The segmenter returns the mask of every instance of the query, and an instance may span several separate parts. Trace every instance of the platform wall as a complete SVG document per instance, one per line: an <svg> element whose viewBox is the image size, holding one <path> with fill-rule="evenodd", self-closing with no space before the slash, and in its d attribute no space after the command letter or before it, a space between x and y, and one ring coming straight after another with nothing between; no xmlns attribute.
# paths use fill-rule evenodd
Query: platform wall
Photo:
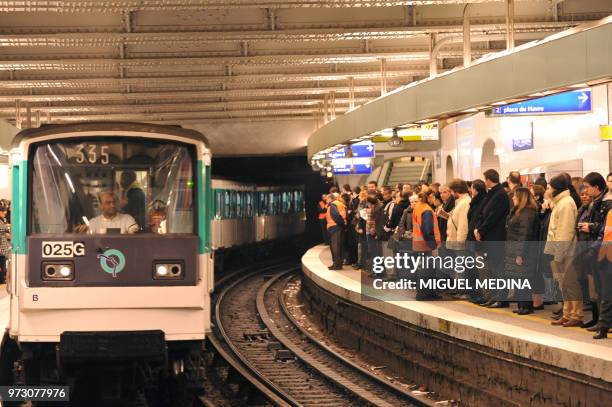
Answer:
<svg viewBox="0 0 612 407"><path fill-rule="evenodd" d="M439 182L448 182L447 178L451 175L468 179L482 178L482 172L490 167L482 168L483 147L489 138L495 145L495 152L499 157L499 170L503 180L510 171L535 167L543 164L583 159L582 177L593 170L605 175L609 173L609 152L608 143L600 141L600 125L608 123L609 109L608 90L606 85L592 87L592 112L584 114L567 114L532 116L502 117L487 117L483 112L446 126L441 131L442 149L441 158L442 162L434 177ZM533 149L513 152L512 145L513 135L519 132L523 134L531 132L531 123L533 123ZM447 171L447 156L452 157L453 171Z"/></svg>

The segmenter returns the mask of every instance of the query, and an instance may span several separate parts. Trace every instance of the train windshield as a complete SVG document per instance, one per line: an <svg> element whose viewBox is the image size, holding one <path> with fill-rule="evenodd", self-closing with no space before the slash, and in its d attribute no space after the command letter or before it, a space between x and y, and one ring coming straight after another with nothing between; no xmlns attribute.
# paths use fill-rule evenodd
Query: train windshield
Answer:
<svg viewBox="0 0 612 407"><path fill-rule="evenodd" d="M194 168L195 147L184 144L152 141L127 141L132 139L105 138L74 141L41 143L34 146L30 160L30 233L35 234L60 234L67 233L112 234L149 233L162 234L194 234L195 173Z"/></svg>

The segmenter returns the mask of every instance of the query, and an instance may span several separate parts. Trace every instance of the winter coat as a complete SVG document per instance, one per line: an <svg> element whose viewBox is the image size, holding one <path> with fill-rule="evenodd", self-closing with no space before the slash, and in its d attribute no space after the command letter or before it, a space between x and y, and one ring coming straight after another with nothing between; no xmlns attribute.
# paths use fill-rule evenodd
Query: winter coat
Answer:
<svg viewBox="0 0 612 407"><path fill-rule="evenodd" d="M535 209L529 208L524 208L517 217L514 210L509 215L506 223L507 231L505 253L505 271L508 278L529 277L537 271L539 227L540 228L538 213ZM522 257L523 261L522 266L516 263L516 257Z"/></svg>
<svg viewBox="0 0 612 407"><path fill-rule="evenodd" d="M399 224L404 212L410 205L409 200L401 200L396 204L394 205L388 221L385 228L387 232L393 233L393 232Z"/></svg>
<svg viewBox="0 0 612 407"><path fill-rule="evenodd" d="M384 229L385 221L386 221L383 206L379 203L369 209L369 216L367 222L367 231L369 236L373 237L377 240L386 240L386 233Z"/></svg>
<svg viewBox="0 0 612 407"><path fill-rule="evenodd" d="M468 223L468 214L470 207L471 197L467 194L465 194L455 201L455 205L450 214L447 224L447 231L446 248L453 250L464 250L466 245L465 245L468 235L469 224Z"/></svg>
<svg viewBox="0 0 612 407"><path fill-rule="evenodd" d="M468 212L468 231L466 248L470 251L474 252L477 251L481 252L481 247L480 242L476 241L474 234L474 230L478 222L479 222L483 207L486 200L486 193L480 193L472 198L470 204Z"/></svg>
<svg viewBox="0 0 612 407"><path fill-rule="evenodd" d="M547 277L551 277L552 275L551 264L550 264L553 258L551 255L544 253L549 226L550 218L552 211L551 209L547 209L539 213L539 233L538 238L539 242L538 249L537 273Z"/></svg>
<svg viewBox="0 0 612 407"><path fill-rule="evenodd" d="M577 207L568 190L566 190L553 197L553 209L551 213L546 245L544 251L545 253L553 256L555 261L560 262L567 257L573 257L575 253L576 230L575 225L575 220L577 217Z"/></svg>
<svg viewBox="0 0 612 407"><path fill-rule="evenodd" d="M482 211L480 219L475 228L479 231L482 240L490 242L500 242L506 240L505 220L509 213L510 207L510 200L507 194L501 184L498 184L490 189L487 195Z"/></svg>
<svg viewBox="0 0 612 407"><path fill-rule="evenodd" d="M454 209L455 205L455 201L453 196L451 195L447 201L442 204L440 208L433 209L437 216L438 214L438 209L441 209L448 213L449 213ZM442 240L442 241L446 241L447 237L448 220L438 216L438 220L439 228Z"/></svg>

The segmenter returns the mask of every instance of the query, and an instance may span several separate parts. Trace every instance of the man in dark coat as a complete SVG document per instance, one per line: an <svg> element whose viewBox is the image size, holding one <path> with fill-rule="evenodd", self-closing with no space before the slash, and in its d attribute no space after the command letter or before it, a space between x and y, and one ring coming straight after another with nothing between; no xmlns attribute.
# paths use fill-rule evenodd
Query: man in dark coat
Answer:
<svg viewBox="0 0 612 407"><path fill-rule="evenodd" d="M510 200L504 189L499 182L499 174L496 170L490 169L484 172L485 184L488 190L487 196L482 211L480 219L474 231L474 235L477 241L482 241L484 250L487 254L487 265L493 278L503 278L504 266L504 243L506 239L506 219L510 210ZM502 300L506 293L501 291L497 293L496 301L490 301L482 305L494 308L505 308L509 306L508 302Z"/></svg>
<svg viewBox="0 0 612 407"><path fill-rule="evenodd" d="M141 230L144 230L145 224L145 194L142 186L138 183L136 173L130 170L121 172L120 185L124 192L124 195L121 209L123 213L131 215L135 220Z"/></svg>

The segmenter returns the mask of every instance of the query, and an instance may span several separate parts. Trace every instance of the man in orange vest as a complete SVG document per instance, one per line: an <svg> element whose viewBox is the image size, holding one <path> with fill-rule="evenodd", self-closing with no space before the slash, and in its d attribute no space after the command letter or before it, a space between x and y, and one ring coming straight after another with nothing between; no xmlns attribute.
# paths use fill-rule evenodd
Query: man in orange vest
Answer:
<svg viewBox="0 0 612 407"><path fill-rule="evenodd" d="M328 206L327 199L327 195L323 194L317 208L318 212L318 217L321 229L324 244L329 246L329 235L327 231L326 215Z"/></svg>
<svg viewBox="0 0 612 407"><path fill-rule="evenodd" d="M326 215L326 220L327 230L330 237L330 246L333 263L329 268L331 270L342 270L343 257L342 253L344 232L347 222L347 217L346 206L338 193L332 193L331 198L332 202L329 204Z"/></svg>
<svg viewBox="0 0 612 407"><path fill-rule="evenodd" d="M436 215L428 204L428 195L432 194L432 191L418 193L419 200L414 207L412 215L413 233L413 250L416 254L423 253L423 259L426 264L428 258L433 255L437 256L437 250L441 244L441 239L440 232ZM417 289L416 300L439 299L440 297L430 290L420 288L418 280L417 282ZM435 277L435 271L426 266L418 270L420 280L426 280Z"/></svg>
<svg viewBox="0 0 612 407"><path fill-rule="evenodd" d="M598 333L592 338L597 339L602 339L607 338L608 331L612 326L612 210L608 210L605 225L601 228L598 239L601 243L599 250L598 256L601 285L600 310L597 326Z"/></svg>

